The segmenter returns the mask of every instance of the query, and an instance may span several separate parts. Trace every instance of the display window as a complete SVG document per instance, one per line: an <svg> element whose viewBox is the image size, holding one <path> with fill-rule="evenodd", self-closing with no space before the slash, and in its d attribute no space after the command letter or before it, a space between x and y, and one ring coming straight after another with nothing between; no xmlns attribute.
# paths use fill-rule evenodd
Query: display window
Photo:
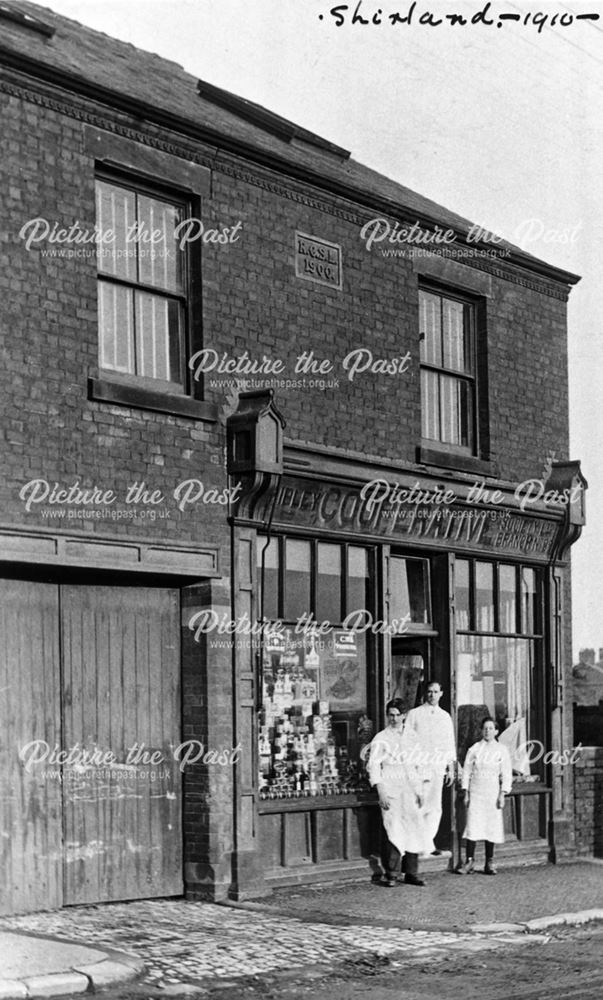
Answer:
<svg viewBox="0 0 603 1000"><path fill-rule="evenodd" d="M542 659L542 639L539 610L539 581L537 571L530 567L485 561L457 559L455 565L455 583L457 637L456 644L456 689L459 759L463 760L469 746L479 739L481 720L489 714L495 721L499 732L498 740L507 746L511 756L514 773L525 780L537 780L539 776L535 764L534 742L540 737L542 689L540 670Z"/></svg>
<svg viewBox="0 0 603 1000"><path fill-rule="evenodd" d="M368 788L362 758L362 748L370 741L374 728L369 718L374 638L373 628L373 574L374 551L368 547L287 537L258 539L259 616L266 623L262 633L261 672L262 702L259 733L260 797L264 799L314 796L358 791Z"/></svg>
<svg viewBox="0 0 603 1000"><path fill-rule="evenodd" d="M422 631L431 626L431 610L428 560L420 558L409 558L393 555L390 560L390 616L392 620L403 623L399 633Z"/></svg>

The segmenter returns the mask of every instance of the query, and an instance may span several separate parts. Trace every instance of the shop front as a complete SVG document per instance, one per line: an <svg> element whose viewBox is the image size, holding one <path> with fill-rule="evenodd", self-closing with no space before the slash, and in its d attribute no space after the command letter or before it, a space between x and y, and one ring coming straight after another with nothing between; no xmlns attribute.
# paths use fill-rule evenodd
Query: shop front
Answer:
<svg viewBox="0 0 603 1000"><path fill-rule="evenodd" d="M475 499L475 479L448 473L445 484L427 473L387 469L294 447L286 449L283 473L243 478L244 492L232 527L239 566L248 566L244 581L239 573L237 607L260 624L255 650L238 649L238 676L245 678L247 731L253 750L246 783L238 790L253 832L247 845L256 851L255 879L265 886L321 879L344 872L367 871L379 856L381 829L377 799L367 780L365 757L370 737L384 725L384 706L389 697L402 697L409 709L421 701L427 680L439 680L444 693L441 705L453 715L460 764L487 714L492 716L513 760L514 784L505 809L506 851L524 860L550 861L566 840L565 813L571 792L566 773L554 767L552 750L560 751L564 732L562 685L564 554L583 512L551 505L523 511L511 484L498 483L497 505ZM453 788L444 791L444 812L436 842L449 861L459 852L463 817ZM578 482L576 464L555 471ZM235 891L245 893L243 877Z"/></svg>

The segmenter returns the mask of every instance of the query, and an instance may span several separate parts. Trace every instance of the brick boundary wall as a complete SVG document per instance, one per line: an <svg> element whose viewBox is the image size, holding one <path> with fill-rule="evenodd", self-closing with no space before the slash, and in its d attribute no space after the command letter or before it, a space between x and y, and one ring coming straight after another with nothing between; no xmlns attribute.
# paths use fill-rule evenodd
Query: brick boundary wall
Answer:
<svg viewBox="0 0 603 1000"><path fill-rule="evenodd" d="M576 846L579 854L603 857L603 747L583 747L581 751L581 756L575 767L575 797L574 801Z"/></svg>

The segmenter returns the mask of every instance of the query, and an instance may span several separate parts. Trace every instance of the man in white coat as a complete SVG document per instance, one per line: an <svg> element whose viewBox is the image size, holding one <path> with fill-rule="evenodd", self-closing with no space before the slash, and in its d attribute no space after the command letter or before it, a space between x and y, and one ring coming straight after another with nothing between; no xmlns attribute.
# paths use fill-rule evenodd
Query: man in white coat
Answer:
<svg viewBox="0 0 603 1000"><path fill-rule="evenodd" d="M429 839L434 840L440 824L442 812L442 793L444 778L448 770L452 781L452 771L456 758L455 734L451 716L438 706L443 693L440 683L432 680L427 687L425 704L409 711L407 718L407 727L414 731L424 752L424 808L426 827ZM436 848L431 853L438 854L442 853Z"/></svg>
<svg viewBox="0 0 603 1000"><path fill-rule="evenodd" d="M388 848L385 860L386 873L382 884L390 888L397 884L400 872L401 856L405 857L405 882L419 887L425 884L418 874L418 856L434 847L426 832L423 811L423 770L421 760L421 749L414 733L405 726L405 710L403 700L395 698L386 705L387 727L376 735L369 746L368 771L369 780L378 793L384 828L388 839Z"/></svg>

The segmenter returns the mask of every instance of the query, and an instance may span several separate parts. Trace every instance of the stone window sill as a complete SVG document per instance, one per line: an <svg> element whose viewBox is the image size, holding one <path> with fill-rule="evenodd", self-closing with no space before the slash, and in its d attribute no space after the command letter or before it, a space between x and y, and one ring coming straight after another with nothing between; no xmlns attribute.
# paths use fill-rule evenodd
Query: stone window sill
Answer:
<svg viewBox="0 0 603 1000"><path fill-rule="evenodd" d="M89 396L91 400L142 409L209 422L216 422L218 418L218 408L213 404L187 396L135 386L105 378L89 378L88 384Z"/></svg>
<svg viewBox="0 0 603 1000"><path fill-rule="evenodd" d="M434 466L440 468L467 472L486 477L496 477L498 472L496 465L490 461L459 452L450 451L431 446L419 445L417 449L417 462L423 465Z"/></svg>

